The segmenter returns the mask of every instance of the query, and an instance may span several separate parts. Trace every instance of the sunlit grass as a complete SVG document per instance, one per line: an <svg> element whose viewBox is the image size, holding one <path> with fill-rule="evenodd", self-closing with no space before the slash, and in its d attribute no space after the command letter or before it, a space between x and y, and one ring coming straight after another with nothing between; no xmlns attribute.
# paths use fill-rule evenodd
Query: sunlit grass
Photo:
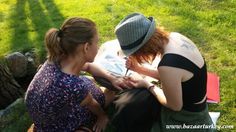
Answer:
<svg viewBox="0 0 236 132"><path fill-rule="evenodd" d="M68 0L64 1L60 0L0 0L0 57L15 51L20 51L24 52L28 50L34 50L37 54L38 62L42 63L45 59L46 54L43 42L45 32L51 27L59 28L64 19L74 16L86 17L91 19L96 22L100 36L100 45L104 42L115 38L114 32L114 28L123 17L132 12L141 12L148 16L154 16L156 20L157 25L164 26L166 30L179 32L187 36L193 40L199 48L205 58L207 63L208 71L217 73L221 79L220 92L221 90L221 103L216 105L210 104L210 111L220 111L222 114L218 123L220 125L228 125L232 124L236 128L236 119L234 115L236 112L236 99L235 95L236 81L236 60L235 56L236 52L236 1L232 0L190 0L192 1L184 0L180 1L174 0L164 0L160 1L154 0L138 0L134 1L128 0L82 0L78 1L72 0ZM21 121L16 122L21 124Z"/></svg>

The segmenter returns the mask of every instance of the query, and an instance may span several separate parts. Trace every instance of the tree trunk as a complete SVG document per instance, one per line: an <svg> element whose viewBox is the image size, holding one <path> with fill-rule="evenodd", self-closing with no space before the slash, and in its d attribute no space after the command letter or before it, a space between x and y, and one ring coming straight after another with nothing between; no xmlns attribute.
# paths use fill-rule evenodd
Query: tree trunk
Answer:
<svg viewBox="0 0 236 132"><path fill-rule="evenodd" d="M21 87L16 81L13 77L8 68L8 67L2 64L0 64L0 109L3 109L16 100L17 98L22 97L24 92L23 91Z"/></svg>

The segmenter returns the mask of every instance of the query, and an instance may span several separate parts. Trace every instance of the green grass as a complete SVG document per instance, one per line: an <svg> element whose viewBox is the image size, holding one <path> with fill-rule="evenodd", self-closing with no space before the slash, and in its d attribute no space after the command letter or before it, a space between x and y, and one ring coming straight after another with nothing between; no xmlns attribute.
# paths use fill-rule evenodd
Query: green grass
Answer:
<svg viewBox="0 0 236 132"><path fill-rule="evenodd" d="M236 120L235 116L236 112L236 98L235 94L236 82L236 30L236 0L149 0L137 0L135 1L127 0L65 0L67 1L58 0L0 0L0 57L15 51L20 51L24 52L30 50L34 50L37 54L37 63L44 62L46 54L43 42L45 32L51 27L59 28L64 19L74 16L86 17L91 19L96 22L100 35L100 43L110 40L115 38L114 32L114 28L123 17L132 12L141 12L148 16L154 16L158 25L163 26L169 31L174 31L179 32L187 36L193 40L199 48L205 58L207 63L208 71L217 73L220 77L220 84L221 102L218 104L210 104L210 111L221 111L221 116L218 122L218 125L234 125L234 129L236 126ZM16 120L18 125L11 126L13 130L21 130L17 128L24 124L25 119L20 121Z"/></svg>

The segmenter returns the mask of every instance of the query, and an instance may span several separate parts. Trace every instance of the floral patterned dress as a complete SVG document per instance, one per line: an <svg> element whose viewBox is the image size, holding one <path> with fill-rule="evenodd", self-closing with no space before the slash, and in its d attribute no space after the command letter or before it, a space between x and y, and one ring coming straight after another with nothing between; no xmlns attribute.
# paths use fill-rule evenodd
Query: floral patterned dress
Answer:
<svg viewBox="0 0 236 132"><path fill-rule="evenodd" d="M105 97L101 90L95 86L95 85L92 81L85 77L66 74L61 71L58 65L49 63L47 60L37 73L30 84L27 90L25 98L26 105L29 113L35 125L35 129L38 131L74 131L80 127L83 126L90 128L92 128L95 122L97 117L85 106L80 106L80 104L89 92L97 102L103 107L105 103Z"/></svg>

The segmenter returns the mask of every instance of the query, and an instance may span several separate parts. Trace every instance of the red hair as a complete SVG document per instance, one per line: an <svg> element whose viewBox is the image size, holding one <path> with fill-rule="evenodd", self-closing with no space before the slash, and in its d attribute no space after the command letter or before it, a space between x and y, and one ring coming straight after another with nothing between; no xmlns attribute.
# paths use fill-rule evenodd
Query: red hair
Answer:
<svg viewBox="0 0 236 132"><path fill-rule="evenodd" d="M163 45L168 43L169 42L168 35L169 37L169 32L163 30L163 28L156 28L156 29L154 33L150 39L137 51L135 53L131 55L131 58L133 58L139 63L147 62L150 63L153 61L156 56L161 54L165 51L163 49Z"/></svg>

